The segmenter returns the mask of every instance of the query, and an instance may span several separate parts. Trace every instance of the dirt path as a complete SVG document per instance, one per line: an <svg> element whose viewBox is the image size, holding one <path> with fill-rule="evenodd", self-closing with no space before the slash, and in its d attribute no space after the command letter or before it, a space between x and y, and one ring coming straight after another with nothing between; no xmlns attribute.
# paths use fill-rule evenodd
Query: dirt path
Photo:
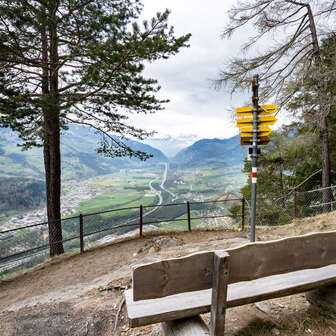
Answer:
<svg viewBox="0 0 336 336"><path fill-rule="evenodd" d="M132 265L149 262L159 258L168 253L177 253L186 254L194 248L193 244L197 243L195 250L205 248L200 243L225 236L229 239L238 235L234 233L210 232L204 232L182 233L166 236L165 246L154 246L159 237L148 237L114 244L89 250L82 255L75 255L56 258L18 276L0 282L0 310L16 309L29 304L29 299L34 298L31 302L45 302L58 297L62 299L75 297L88 290L107 284L111 280L130 275ZM143 248L143 253L137 252ZM147 250L152 249L148 255ZM244 240L239 239L239 244Z"/></svg>
<svg viewBox="0 0 336 336"><path fill-rule="evenodd" d="M130 284L131 269L133 265L149 262L163 258L185 255L195 251L211 249L223 249L241 244L246 241L246 233L213 231L205 232L194 231L160 236L152 236L113 244L87 251L84 255L62 256L24 273L0 282L0 336L32 335L46 336L59 335L70 336L153 335L159 335L159 325L133 329L127 328L127 317L122 299L122 290ZM328 315L310 309L303 295L296 295L262 303L261 306L251 305L229 309L227 319L227 334L237 336L262 335L336 335L335 320ZM260 240L268 240L307 232L331 230L336 226L336 215L298 221L292 225L277 228L273 227L261 228L256 232Z"/></svg>

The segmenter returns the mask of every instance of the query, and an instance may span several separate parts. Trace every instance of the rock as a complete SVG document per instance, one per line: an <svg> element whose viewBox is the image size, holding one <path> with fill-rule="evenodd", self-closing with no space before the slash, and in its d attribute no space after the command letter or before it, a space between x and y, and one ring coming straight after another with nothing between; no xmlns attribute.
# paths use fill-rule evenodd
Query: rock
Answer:
<svg viewBox="0 0 336 336"><path fill-rule="evenodd" d="M276 328L272 328L271 330L271 334L275 336L276 336L280 335L280 331Z"/></svg>
<svg viewBox="0 0 336 336"><path fill-rule="evenodd" d="M157 252L163 249L166 249L172 247L180 246L185 244L183 240L179 238L177 238L173 236L165 236L163 237L159 237L146 242L145 245L138 250L137 255L141 253L147 252L150 253Z"/></svg>
<svg viewBox="0 0 336 336"><path fill-rule="evenodd" d="M269 303L265 301L263 301L255 303L255 306L261 311L267 314L271 314L272 313L272 309Z"/></svg>
<svg viewBox="0 0 336 336"><path fill-rule="evenodd" d="M157 251L155 249L153 245L150 249L149 247L148 253L153 253Z"/></svg>

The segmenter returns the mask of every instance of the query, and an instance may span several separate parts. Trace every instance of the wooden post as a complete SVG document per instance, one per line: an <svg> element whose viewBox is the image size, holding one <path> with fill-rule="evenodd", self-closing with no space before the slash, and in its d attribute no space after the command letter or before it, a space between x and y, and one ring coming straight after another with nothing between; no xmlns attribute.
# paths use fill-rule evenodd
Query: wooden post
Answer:
<svg viewBox="0 0 336 336"><path fill-rule="evenodd" d="M224 336L225 322L225 316L227 304L227 289L229 274L229 254L223 251L214 251L213 268L213 283L212 292L211 313L210 332L210 336Z"/></svg>
<svg viewBox="0 0 336 336"><path fill-rule="evenodd" d="M143 205L140 205L139 223L139 232L141 238L143 235Z"/></svg>
<svg viewBox="0 0 336 336"><path fill-rule="evenodd" d="M188 230L190 233L191 229L191 220L190 207L190 203L191 202L187 201L187 210L188 226Z"/></svg>
<svg viewBox="0 0 336 336"><path fill-rule="evenodd" d="M241 200L241 231L244 231L245 225L245 200L244 196Z"/></svg>
<svg viewBox="0 0 336 336"><path fill-rule="evenodd" d="M80 236L80 253L83 253L84 251L84 237L83 216L81 213L79 216L79 220Z"/></svg>

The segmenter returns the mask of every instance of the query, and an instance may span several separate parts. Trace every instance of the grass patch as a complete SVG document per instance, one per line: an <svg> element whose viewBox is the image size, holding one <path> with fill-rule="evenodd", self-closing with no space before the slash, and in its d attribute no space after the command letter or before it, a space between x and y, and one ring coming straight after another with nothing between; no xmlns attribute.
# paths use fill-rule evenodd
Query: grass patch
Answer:
<svg viewBox="0 0 336 336"><path fill-rule="evenodd" d="M127 207L139 207L140 205L147 206L155 204L157 202L157 198L156 196L152 196L150 197L143 197L139 199L134 200L133 202L129 202L127 205ZM140 212L136 209L132 210L133 209L128 210L124 210L109 212L100 215L103 217L119 216L121 215L123 216L130 215Z"/></svg>
<svg viewBox="0 0 336 336"><path fill-rule="evenodd" d="M183 229L187 230L188 228L187 214L186 214L176 218L177 220L180 219L179 221L170 222L159 227L165 230L179 230ZM197 226L202 223L200 219L192 219L191 222L191 226L192 228ZM195 217L199 217L199 212L197 211L191 211L191 218Z"/></svg>
<svg viewBox="0 0 336 336"><path fill-rule="evenodd" d="M109 208L126 207L133 201L141 199L142 195L136 192L114 192L106 192L99 195L89 200L81 202L79 207L78 212L85 213L97 212L102 211Z"/></svg>
<svg viewBox="0 0 336 336"><path fill-rule="evenodd" d="M319 335L335 335L335 320L336 316L335 313L325 310L318 309L314 307L311 307L306 310L287 316L282 317L281 321L277 322L256 318L251 321L247 326L233 333L233 336L264 336L275 335L274 329L277 329L281 333L278 335L285 335L283 336L308 334Z"/></svg>

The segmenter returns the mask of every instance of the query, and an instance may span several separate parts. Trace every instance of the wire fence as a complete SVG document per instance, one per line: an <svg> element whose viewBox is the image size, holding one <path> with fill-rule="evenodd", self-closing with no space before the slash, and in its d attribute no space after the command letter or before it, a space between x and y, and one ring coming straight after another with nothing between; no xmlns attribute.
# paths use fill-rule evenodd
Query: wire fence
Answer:
<svg viewBox="0 0 336 336"><path fill-rule="evenodd" d="M294 190L285 196L270 198L258 198L257 203L257 216L256 221L257 225L281 225L290 223L294 219L314 216L320 214L336 210L336 186L332 186L327 188L322 188L306 191L298 191Z"/></svg>
<svg viewBox="0 0 336 336"><path fill-rule="evenodd" d="M0 275L5 275L40 263L48 258L50 248L58 244L62 244L65 252L78 252L83 253L86 248L112 241L124 235L137 234L141 237L145 235L148 230L154 230L174 231L178 230L191 231L198 226L221 227L225 228L234 225L239 225L243 228L245 224L245 199L236 198L223 200L200 202L190 202L142 206L114 209L98 212L78 215L50 223L46 222L9 229L0 232ZM243 209L240 213L232 214L231 208L239 206Z"/></svg>
<svg viewBox="0 0 336 336"><path fill-rule="evenodd" d="M189 202L158 205L152 205L113 209L99 212L83 214L59 220L59 225L50 225L46 222L17 227L6 230L0 232L0 277L4 276L16 271L41 263L49 257L49 249L54 244L62 244L65 252L76 252L83 253L87 248L112 241L125 235L136 234L140 237L146 235L146 231L155 229L157 231L174 231L178 230L191 231L195 228L204 226L212 228L219 227L224 229L234 225L244 231L250 220L250 212L249 201L241 197L222 200L199 202ZM289 223L296 218L301 218L335 210L336 206L336 186L306 191L294 191L285 196L270 198L257 198L257 215L256 222L257 226L272 225L281 225ZM59 232L52 231L57 227Z"/></svg>

